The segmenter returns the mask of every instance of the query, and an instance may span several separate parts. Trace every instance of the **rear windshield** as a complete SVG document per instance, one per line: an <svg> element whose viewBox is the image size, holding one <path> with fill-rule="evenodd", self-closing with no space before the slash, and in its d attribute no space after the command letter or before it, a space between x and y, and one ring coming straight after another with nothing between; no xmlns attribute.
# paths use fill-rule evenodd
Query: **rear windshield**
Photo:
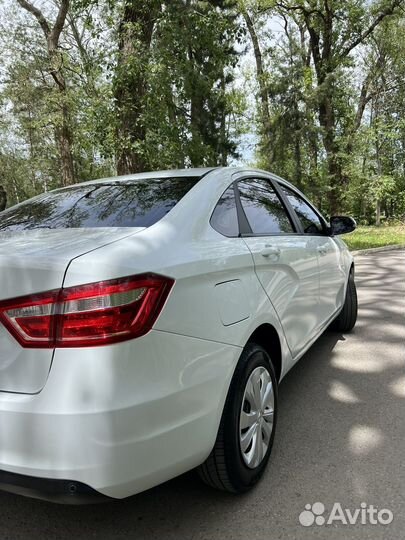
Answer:
<svg viewBox="0 0 405 540"><path fill-rule="evenodd" d="M0 214L0 231L30 230L44 228L52 229L98 227L149 227L165 216L198 181L199 177L182 177L180 178L170 178L139 180L131 182L101 183L71 187L43 194L6 210Z"/></svg>

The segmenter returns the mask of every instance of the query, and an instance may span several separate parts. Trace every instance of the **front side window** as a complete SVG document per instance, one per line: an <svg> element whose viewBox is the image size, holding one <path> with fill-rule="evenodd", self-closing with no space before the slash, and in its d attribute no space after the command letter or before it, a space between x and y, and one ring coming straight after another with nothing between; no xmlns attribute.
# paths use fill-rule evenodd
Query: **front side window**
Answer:
<svg viewBox="0 0 405 540"><path fill-rule="evenodd" d="M239 230L237 212L234 189L232 185L225 191L215 208L210 221L212 227L220 233L228 237L235 237L239 235Z"/></svg>
<svg viewBox="0 0 405 540"><path fill-rule="evenodd" d="M6 210L0 214L0 231L19 231L45 228L52 229L106 227L147 227L153 225L168 213L198 181L199 177L186 177L137 180L122 182L103 182L92 184L74 186L43 194Z"/></svg>
<svg viewBox="0 0 405 540"><path fill-rule="evenodd" d="M253 234L270 234L293 233L294 230L286 209L271 185L266 179L248 179L239 182L238 185L242 207L245 213Z"/></svg>
<svg viewBox="0 0 405 540"><path fill-rule="evenodd" d="M320 234L324 233L324 228L321 219L309 205L296 193L283 185L280 185L281 190L285 195L293 208L302 226L304 233L309 234Z"/></svg>

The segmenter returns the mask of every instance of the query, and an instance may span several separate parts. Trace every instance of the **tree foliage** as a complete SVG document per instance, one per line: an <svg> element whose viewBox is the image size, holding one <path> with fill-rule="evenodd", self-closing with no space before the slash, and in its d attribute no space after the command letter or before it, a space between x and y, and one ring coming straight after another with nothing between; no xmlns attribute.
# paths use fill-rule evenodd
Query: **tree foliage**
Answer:
<svg viewBox="0 0 405 540"><path fill-rule="evenodd" d="M400 218L405 212L405 99L404 0L170 0L42 0L4 0L0 7L0 181L11 204L52 188L105 175L171 168L253 162L246 152L246 141L254 141L254 164L280 174L305 190L326 213L350 212L363 222Z"/></svg>

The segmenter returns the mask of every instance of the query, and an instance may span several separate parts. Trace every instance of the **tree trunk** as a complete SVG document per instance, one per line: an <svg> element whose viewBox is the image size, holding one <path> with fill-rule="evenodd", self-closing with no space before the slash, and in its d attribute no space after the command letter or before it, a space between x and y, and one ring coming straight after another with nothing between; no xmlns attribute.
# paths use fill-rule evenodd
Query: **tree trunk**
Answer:
<svg viewBox="0 0 405 540"><path fill-rule="evenodd" d="M302 188L302 153L301 146L300 115L297 101L295 98L292 108L293 108L293 116L294 138L293 142L294 154L294 182L297 187Z"/></svg>
<svg viewBox="0 0 405 540"><path fill-rule="evenodd" d="M67 186L75 183L75 177L74 164L72 150L73 133L71 127L69 109L67 103L67 86L64 74L61 68L61 61L59 53L56 49L56 45L48 44L48 53L50 58L51 68L51 73L59 91L60 113L60 124L56 127L55 131L59 152L62 174L62 185Z"/></svg>
<svg viewBox="0 0 405 540"><path fill-rule="evenodd" d="M256 75L259 88L260 106L260 110L263 138L263 146L265 151L269 154L266 156L268 165L270 166L273 160L273 156L271 146L271 126L270 115L269 96L265 79L265 75L263 65L262 54L258 37L252 20L248 12L245 8L241 8L241 13L245 20L248 31L252 42L256 66Z"/></svg>
<svg viewBox="0 0 405 540"><path fill-rule="evenodd" d="M377 200L376 205L376 223L375 221L376 226L380 226L381 224L381 204L380 200Z"/></svg>
<svg viewBox="0 0 405 540"><path fill-rule="evenodd" d="M149 56L153 32L156 20L161 4L159 0L125 0L123 16L118 27L118 36L119 52L114 84L117 119L116 136L116 164L118 174L125 174L141 172L148 168L148 162L145 152L146 127L144 117L144 109L148 86L148 76Z"/></svg>
<svg viewBox="0 0 405 540"><path fill-rule="evenodd" d="M301 143L301 139L300 134L296 131L294 135L294 158L295 164L294 181L296 186L301 189L302 187L302 162Z"/></svg>
<svg viewBox="0 0 405 540"><path fill-rule="evenodd" d="M4 210L6 208L7 204L7 194L4 188L0 184L0 212Z"/></svg>
<svg viewBox="0 0 405 540"><path fill-rule="evenodd" d="M339 212L341 192L343 181L342 169L339 157L339 147L336 135L334 97L334 89L331 82L333 71L332 63L333 53L332 49L333 17L330 8L326 9L321 32L314 27L308 13L304 14L306 24L310 38L310 46L317 79L317 88L321 90L320 96L317 107L319 122L322 129L322 139L326 154L330 189L329 194L329 209L330 215L335 215ZM321 43L324 44L321 51Z"/></svg>
<svg viewBox="0 0 405 540"><path fill-rule="evenodd" d="M68 111L67 107L63 104L61 108L61 116L62 118L61 125L57 127L55 131L61 163L62 175L62 183L64 187L75 183L75 178L74 165L72 153L72 133L70 127Z"/></svg>
<svg viewBox="0 0 405 540"><path fill-rule="evenodd" d="M335 115L331 96L325 95L318 105L319 117L319 121L323 131L322 136L327 159L327 168L328 172L330 189L329 194L329 211L331 216L339 214L341 202L341 192L344 182L341 164L339 158L339 148L336 140L335 125Z"/></svg>
<svg viewBox="0 0 405 540"><path fill-rule="evenodd" d="M217 150L218 160L218 165L225 167L227 166L228 157L227 146L226 148L227 135L226 131L227 125L226 126L227 119L226 110L224 106L221 111L220 124L220 137L218 146ZM225 90L226 86L225 81L225 76L222 72L221 83L221 89L224 96L225 94Z"/></svg>

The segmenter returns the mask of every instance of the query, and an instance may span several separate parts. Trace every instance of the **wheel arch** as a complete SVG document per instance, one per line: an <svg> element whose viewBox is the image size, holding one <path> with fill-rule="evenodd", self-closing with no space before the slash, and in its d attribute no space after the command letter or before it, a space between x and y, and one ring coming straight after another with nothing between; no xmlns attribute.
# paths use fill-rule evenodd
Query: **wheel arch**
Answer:
<svg viewBox="0 0 405 540"><path fill-rule="evenodd" d="M257 328L251 335L246 343L251 343L253 342L263 347L271 358L277 378L279 381L282 371L282 354L280 338L276 329L270 323L264 323Z"/></svg>

